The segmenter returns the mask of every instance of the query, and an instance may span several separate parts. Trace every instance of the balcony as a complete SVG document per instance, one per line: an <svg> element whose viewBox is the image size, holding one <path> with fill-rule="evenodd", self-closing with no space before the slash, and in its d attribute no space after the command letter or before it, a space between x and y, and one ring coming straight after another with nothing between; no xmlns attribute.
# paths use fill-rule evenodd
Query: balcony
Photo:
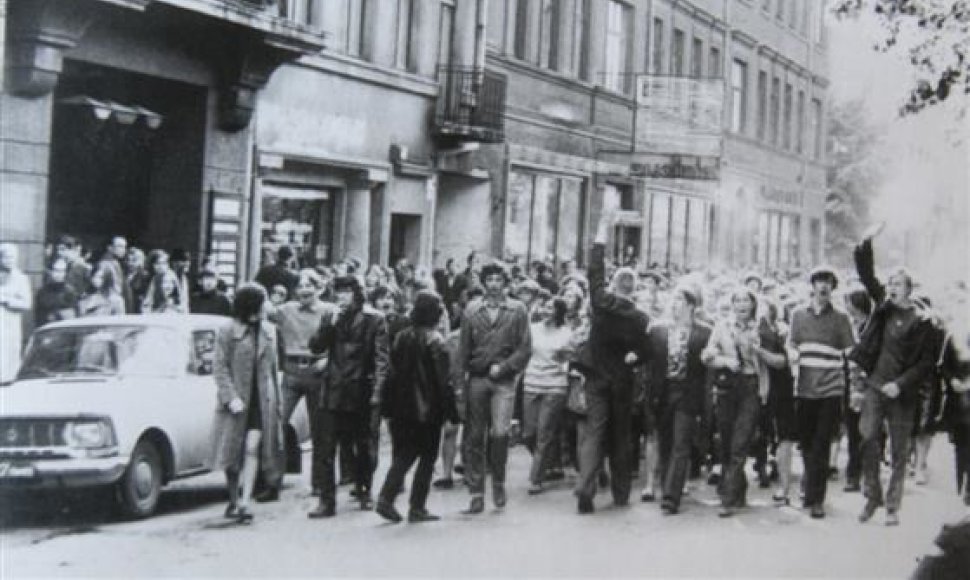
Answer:
<svg viewBox="0 0 970 580"><path fill-rule="evenodd" d="M478 69L471 67L443 66L438 68L441 87L437 103L434 132L439 139L454 141L470 141L488 143L500 143L504 141L504 116L506 99L507 79L504 75L491 71Z"/></svg>

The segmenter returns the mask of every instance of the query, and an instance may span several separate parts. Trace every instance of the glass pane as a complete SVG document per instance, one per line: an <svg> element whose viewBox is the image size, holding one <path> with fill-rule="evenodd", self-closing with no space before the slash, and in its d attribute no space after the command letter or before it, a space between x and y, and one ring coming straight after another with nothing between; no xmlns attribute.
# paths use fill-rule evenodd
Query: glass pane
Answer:
<svg viewBox="0 0 970 580"><path fill-rule="evenodd" d="M528 260L531 210L533 190L533 176L530 174L513 171L510 172L507 205L507 214L505 232L505 250L508 257L518 259L523 264Z"/></svg>
<svg viewBox="0 0 970 580"><path fill-rule="evenodd" d="M539 260L546 260L555 255L556 245L556 233L559 215L558 204L558 192L559 180L551 176L539 175L536 179L535 200L533 209L532 238L530 261Z"/></svg>
<svg viewBox="0 0 970 580"><path fill-rule="evenodd" d="M766 212L762 212L759 217L759 226L757 240L756 263L764 267L767 267L768 236L769 224L769 214Z"/></svg>
<svg viewBox="0 0 970 580"><path fill-rule="evenodd" d="M559 263L565 260L578 260L578 253L582 232L584 204L582 181L573 179L562 179L561 184L559 226L556 255Z"/></svg>
<svg viewBox="0 0 970 580"><path fill-rule="evenodd" d="M666 265L667 261L668 239L668 232L670 205L670 196L663 194L654 194L652 197L652 210L650 232L650 249L649 264Z"/></svg>
<svg viewBox="0 0 970 580"><path fill-rule="evenodd" d="M693 269L701 268L707 261L706 221L707 217L707 203L700 199L690 199L690 207L688 229L688 239L687 266Z"/></svg>
<svg viewBox="0 0 970 580"><path fill-rule="evenodd" d="M282 245L289 245L295 252L300 267L311 267L318 262L331 260L333 212L331 198L323 199L291 198L266 195L262 201L261 255L275 255L277 249Z"/></svg>
<svg viewBox="0 0 970 580"><path fill-rule="evenodd" d="M779 267L787 268L790 264L791 234L791 221L790 216L786 214L780 217Z"/></svg>
<svg viewBox="0 0 970 580"><path fill-rule="evenodd" d="M673 197L671 225L670 230L670 266L684 267L685 263L685 249L687 206L688 201L686 197L679 196Z"/></svg>
<svg viewBox="0 0 970 580"><path fill-rule="evenodd" d="M780 221L778 214L770 214L768 234L769 243L768 248L768 256L766 264L767 268L773 268L777 266L778 262L778 238Z"/></svg>

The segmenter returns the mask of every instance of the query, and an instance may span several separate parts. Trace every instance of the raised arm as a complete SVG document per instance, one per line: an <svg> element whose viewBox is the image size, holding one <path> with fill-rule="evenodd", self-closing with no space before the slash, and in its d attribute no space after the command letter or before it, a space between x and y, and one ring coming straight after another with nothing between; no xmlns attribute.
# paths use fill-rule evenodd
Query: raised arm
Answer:
<svg viewBox="0 0 970 580"><path fill-rule="evenodd" d="M853 254L856 270L861 282L872 299L877 304L882 302L886 295L885 288L876 276L874 254L871 238L867 238L854 248Z"/></svg>

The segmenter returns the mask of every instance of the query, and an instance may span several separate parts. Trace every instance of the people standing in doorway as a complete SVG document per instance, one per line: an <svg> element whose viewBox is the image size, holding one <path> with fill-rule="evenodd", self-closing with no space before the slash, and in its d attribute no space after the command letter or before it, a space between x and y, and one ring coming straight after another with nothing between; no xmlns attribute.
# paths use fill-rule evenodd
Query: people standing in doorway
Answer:
<svg viewBox="0 0 970 580"><path fill-rule="evenodd" d="M118 291L118 287L114 282L115 269L108 265L99 265L92 272L89 280L87 292L81 298L78 305L79 316L85 317L94 316L121 315L126 313L124 301Z"/></svg>
<svg viewBox="0 0 970 580"><path fill-rule="evenodd" d="M190 297L194 290L189 281L189 273L191 269L191 254L187 251L181 248L174 248L170 255L170 266L177 279L179 286L179 294L181 298L186 312L191 311L191 304Z"/></svg>
<svg viewBox="0 0 970 580"><path fill-rule="evenodd" d="M231 302L223 291L219 290L219 279L216 271L207 267L199 273L199 291L194 294L189 306L190 312L197 314L209 314L225 316L231 316Z"/></svg>
<svg viewBox="0 0 970 580"><path fill-rule="evenodd" d="M171 270L167 270L163 273L155 276L145 303L142 309L142 313L155 313L159 314L170 313L184 313L188 312L181 286L175 273Z"/></svg>
<svg viewBox="0 0 970 580"><path fill-rule="evenodd" d="M225 470L230 500L225 512L225 517L245 523L254 518L249 506L255 486L257 470L261 468L265 481L277 481L283 468L281 461L284 443L280 389L278 378L277 332L271 323L265 320L266 293L259 285L247 284L240 287L233 302L233 322L220 330L216 341L214 374L218 388L218 407L214 439L214 468Z"/></svg>
<svg viewBox="0 0 970 580"><path fill-rule="evenodd" d="M77 317L78 295L72 287L66 283L67 267L67 261L63 258L55 257L51 262L48 268L43 286L37 292L34 302L34 320L35 326L39 327L48 323Z"/></svg>
<svg viewBox="0 0 970 580"><path fill-rule="evenodd" d="M793 312L789 338L789 359L798 365L797 395L798 399L797 411L800 443L804 464L804 506L813 518L825 518L824 506L829 470L831 444L841 424L841 409L845 391L847 387L844 369L844 353L854 345L855 341L850 319L844 312L835 309L831 301L832 293L839 284L835 272L828 268L820 267L811 272L809 280L812 290L811 303Z"/></svg>
<svg viewBox="0 0 970 580"><path fill-rule="evenodd" d="M132 304L134 313L140 313L146 296L148 293L154 273L146 267L146 257L144 252L140 248L131 247L127 254L127 281L132 294Z"/></svg>
<svg viewBox="0 0 970 580"><path fill-rule="evenodd" d="M55 246L54 257L58 257L64 259L67 264L66 283L79 295L86 291L92 267L82 259L80 246L76 238L66 234L58 237Z"/></svg>
<svg viewBox="0 0 970 580"><path fill-rule="evenodd" d="M508 296L509 274L500 263L494 262L481 269L481 281L485 288L485 297L468 305L464 313L461 326L459 363L463 379L467 381L463 390L467 398L467 420L464 432L465 476L471 496L467 514L478 514L484 512L485 477L487 460L492 478L492 500L497 509L506 506L505 476L509 444L509 432L514 409L516 377L525 369L531 354L531 337L528 314L524 305ZM486 437L488 441L488 456L486 460Z"/></svg>
<svg viewBox="0 0 970 580"><path fill-rule="evenodd" d="M855 248L854 257L859 278L877 306L850 357L867 375L860 427L862 436L864 484L866 504L858 520L868 522L883 504L886 508L886 525L898 525L905 478L920 387L932 371L936 361L930 338L932 323L918 311L912 299L913 278L906 270L898 269L891 274L885 287L876 277L871 236ZM891 465L888 491L884 494L879 472L882 453L881 437L884 424L888 425Z"/></svg>
<svg viewBox="0 0 970 580"><path fill-rule="evenodd" d="M95 269L107 268L111 270L111 282L117 292L122 298L125 308L124 312L135 312L132 294L128 284L125 266L128 246L127 241L123 236L113 236L109 241L99 261L96 265Z"/></svg>
<svg viewBox="0 0 970 580"><path fill-rule="evenodd" d="M291 295L295 289L298 279L297 274L293 272L292 267L295 255L291 247L286 245L281 245L278 249L276 255L276 260L274 263L265 265L259 269L255 277L255 281L263 286L267 292L271 292L275 286L281 285L287 290L287 298Z"/></svg>
<svg viewBox="0 0 970 580"><path fill-rule="evenodd" d="M0 247L0 337L0 383L14 379L19 369L23 343L22 336L22 314L31 310L31 291L29 279L18 267L18 247L10 243L2 243Z"/></svg>

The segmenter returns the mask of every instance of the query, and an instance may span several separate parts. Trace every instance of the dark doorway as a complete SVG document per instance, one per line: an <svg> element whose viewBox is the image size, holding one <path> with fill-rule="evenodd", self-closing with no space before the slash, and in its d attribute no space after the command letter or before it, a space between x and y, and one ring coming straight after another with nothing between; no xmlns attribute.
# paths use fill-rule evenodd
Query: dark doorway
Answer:
<svg viewBox="0 0 970 580"><path fill-rule="evenodd" d="M200 250L202 213L202 173L205 130L206 92L204 88L67 60L54 97L47 232L48 239L67 232L81 239L86 247L99 251L110 235L124 235L132 245L148 249L180 247L195 252Z"/></svg>
<svg viewBox="0 0 970 580"><path fill-rule="evenodd" d="M396 214L391 214L390 252L389 250L391 265L396 264L401 258L405 258L413 265L417 265L420 259L421 225L421 216L412 214Z"/></svg>

